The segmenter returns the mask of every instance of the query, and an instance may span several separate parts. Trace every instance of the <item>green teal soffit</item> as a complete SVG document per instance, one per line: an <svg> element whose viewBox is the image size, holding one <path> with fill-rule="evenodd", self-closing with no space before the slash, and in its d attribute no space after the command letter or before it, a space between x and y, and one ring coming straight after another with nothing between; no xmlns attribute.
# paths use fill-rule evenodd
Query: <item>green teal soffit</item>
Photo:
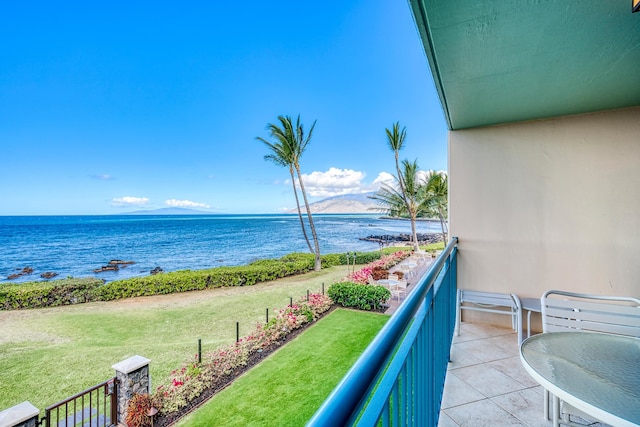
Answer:
<svg viewBox="0 0 640 427"><path fill-rule="evenodd" d="M631 0L584 0L576 1L554 0L499 0L472 1L450 0L409 0L416 24L442 105L448 125L451 130L539 119L640 105L640 13L631 14Z"/></svg>

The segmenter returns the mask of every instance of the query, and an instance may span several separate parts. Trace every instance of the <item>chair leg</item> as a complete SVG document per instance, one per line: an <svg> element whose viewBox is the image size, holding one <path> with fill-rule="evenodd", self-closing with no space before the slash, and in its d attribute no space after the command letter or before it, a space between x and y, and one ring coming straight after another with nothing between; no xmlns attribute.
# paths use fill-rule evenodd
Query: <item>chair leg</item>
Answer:
<svg viewBox="0 0 640 427"><path fill-rule="evenodd" d="M546 420L550 420L549 411L549 398L550 392L546 389L544 389L544 400L543 404L544 412L544 419Z"/></svg>
<svg viewBox="0 0 640 427"><path fill-rule="evenodd" d="M456 309L457 315L456 315L454 331L455 336L459 336L460 334L461 309L460 308L460 291L458 290L456 294Z"/></svg>
<svg viewBox="0 0 640 427"><path fill-rule="evenodd" d="M554 395L553 396L553 427L560 427L561 414L560 413L560 402L559 398Z"/></svg>

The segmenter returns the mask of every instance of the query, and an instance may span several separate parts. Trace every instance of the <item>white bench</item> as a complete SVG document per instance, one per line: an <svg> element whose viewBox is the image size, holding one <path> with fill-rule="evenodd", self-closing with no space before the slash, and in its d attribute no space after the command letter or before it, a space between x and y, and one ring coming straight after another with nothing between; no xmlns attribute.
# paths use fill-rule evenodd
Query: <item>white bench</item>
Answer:
<svg viewBox="0 0 640 427"><path fill-rule="evenodd" d="M460 326L462 310L470 310L508 315L512 317L512 327L518 332L518 343L520 344L523 339L522 314L522 306L520 300L516 294L510 294L486 292L458 289L457 296L457 311L455 331L456 336L458 336Z"/></svg>

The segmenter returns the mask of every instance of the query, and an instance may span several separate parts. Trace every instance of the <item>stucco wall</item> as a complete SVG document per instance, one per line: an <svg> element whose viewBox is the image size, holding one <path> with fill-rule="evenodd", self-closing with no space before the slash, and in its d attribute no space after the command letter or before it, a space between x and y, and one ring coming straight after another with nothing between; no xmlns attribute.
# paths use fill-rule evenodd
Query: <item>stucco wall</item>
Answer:
<svg viewBox="0 0 640 427"><path fill-rule="evenodd" d="M522 297L539 297L545 290L554 288L596 294L640 296L640 107L524 123L449 132L450 209L451 235L459 237L459 288L514 293Z"/></svg>

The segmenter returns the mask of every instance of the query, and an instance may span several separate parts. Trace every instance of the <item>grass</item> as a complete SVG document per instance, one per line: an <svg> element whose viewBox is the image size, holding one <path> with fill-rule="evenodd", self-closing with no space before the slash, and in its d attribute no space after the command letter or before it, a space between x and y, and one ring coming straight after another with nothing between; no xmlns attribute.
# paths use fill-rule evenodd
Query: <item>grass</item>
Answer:
<svg viewBox="0 0 640 427"><path fill-rule="evenodd" d="M135 298L111 302L100 302L44 309L0 311L0 411L27 400L41 410L48 406L114 376L112 365L134 355L140 355L150 359L152 382L156 384L184 361L196 353L198 337L202 339L203 352L234 341L236 336L236 321L240 321L240 336L245 335L259 322L264 322L266 307L272 312L288 305L290 296L296 300L306 295L306 291L320 292L323 281L328 286L346 275L346 266L340 266L243 288L225 288L159 296Z"/></svg>
<svg viewBox="0 0 640 427"><path fill-rule="evenodd" d="M322 319L315 325L233 383L230 387L219 393L199 409L178 423L178 427L235 426L262 426L266 425L293 426L303 426L326 398L388 319L386 315L342 309L338 309Z"/></svg>
<svg viewBox="0 0 640 427"><path fill-rule="evenodd" d="M246 335L257 323L265 321L265 308L272 310L286 307L291 296L295 299L306 295L306 291L319 292L323 283L328 286L344 277L348 270L348 266L337 266L320 271L241 288L224 288L159 296L135 298L110 302L99 302L43 309L0 311L0 411L27 400L43 411L48 406L114 376L112 365L134 355L149 357L152 380L155 385L197 351L197 340L201 337L204 352L235 340L236 321L240 322L240 335ZM398 248L385 248L384 252L394 252Z"/></svg>

